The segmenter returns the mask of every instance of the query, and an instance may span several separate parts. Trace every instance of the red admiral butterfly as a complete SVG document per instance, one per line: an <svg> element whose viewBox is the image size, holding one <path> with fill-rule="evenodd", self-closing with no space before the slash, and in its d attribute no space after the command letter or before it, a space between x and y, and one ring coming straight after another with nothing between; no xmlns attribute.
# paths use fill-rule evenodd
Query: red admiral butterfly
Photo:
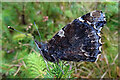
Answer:
<svg viewBox="0 0 120 80"><path fill-rule="evenodd" d="M64 27L47 43L38 42L36 39L35 42L37 46L40 51L40 52L45 59L52 62L59 62L59 60L72 61L85 61L94 62L96 61L98 56L101 52L102 43L101 42L101 35L100 35L102 27L106 24L106 20L105 15L102 11L99 11L95 10L74 20L70 23L68 24Z"/></svg>

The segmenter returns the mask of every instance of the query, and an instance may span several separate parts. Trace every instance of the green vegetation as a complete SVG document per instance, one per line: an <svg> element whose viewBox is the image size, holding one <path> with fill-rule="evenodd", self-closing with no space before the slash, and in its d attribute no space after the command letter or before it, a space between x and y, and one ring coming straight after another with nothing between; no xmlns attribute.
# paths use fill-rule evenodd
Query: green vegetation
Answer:
<svg viewBox="0 0 120 80"><path fill-rule="evenodd" d="M4 78L115 78L120 77L119 71L120 69L118 66L118 59L117 61L118 55L118 3L116 2L77 2L79 3L71 2L62 2L58 3L52 2L41 2L43 3L37 2L25 2L17 3L13 2L15 3L2 3L2 13L0 13L1 16L2 14L2 37L0 41L2 44L2 50L0 51L2 60L0 60L0 72ZM19 33L8 29L8 26L12 26L16 29L24 33L28 33L30 36L34 35L38 41L40 38L35 27L34 22L35 21L38 28L40 32L41 36L43 42L50 40L54 34L67 24L76 18L85 14L94 10L101 10L106 13L107 23L102 30L102 40L103 44L102 51L102 55L101 55L96 63L86 62L70 62L68 63L72 65L72 69L71 67L67 62L63 62L67 64L65 66L61 60L60 65L65 74L63 74L60 68L57 64L50 63L50 65L48 65L49 71L48 71L45 63L36 46L32 38Z"/></svg>

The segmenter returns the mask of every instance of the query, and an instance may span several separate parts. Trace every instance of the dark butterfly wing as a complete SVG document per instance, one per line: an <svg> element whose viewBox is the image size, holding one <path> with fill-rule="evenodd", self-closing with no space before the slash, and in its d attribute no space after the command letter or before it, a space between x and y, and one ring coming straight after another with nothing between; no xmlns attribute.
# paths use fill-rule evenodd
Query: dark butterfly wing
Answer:
<svg viewBox="0 0 120 80"><path fill-rule="evenodd" d="M101 12L103 11L94 11L92 12L87 14L74 20L74 21L68 24L59 31L47 44L47 48L49 56L50 57L52 62L59 59L61 60L72 61L87 61L94 62L97 58L97 57L101 52L101 45L102 47L101 41L101 37L100 35L101 29L104 25L106 22L104 13ZM44 56L44 53L43 54ZM51 58L52 57L54 58Z"/></svg>

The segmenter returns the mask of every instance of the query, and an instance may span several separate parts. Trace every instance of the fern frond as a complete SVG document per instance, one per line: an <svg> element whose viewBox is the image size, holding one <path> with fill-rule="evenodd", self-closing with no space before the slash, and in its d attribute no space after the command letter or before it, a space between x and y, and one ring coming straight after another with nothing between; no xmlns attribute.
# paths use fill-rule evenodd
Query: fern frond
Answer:
<svg viewBox="0 0 120 80"><path fill-rule="evenodd" d="M42 57L43 56L39 56L34 53L30 53L32 54L28 55L28 58L26 60L26 64L28 72L27 76L30 78L36 78L36 77L40 78L44 78L45 73L46 75L45 71L43 71L46 67L46 65Z"/></svg>

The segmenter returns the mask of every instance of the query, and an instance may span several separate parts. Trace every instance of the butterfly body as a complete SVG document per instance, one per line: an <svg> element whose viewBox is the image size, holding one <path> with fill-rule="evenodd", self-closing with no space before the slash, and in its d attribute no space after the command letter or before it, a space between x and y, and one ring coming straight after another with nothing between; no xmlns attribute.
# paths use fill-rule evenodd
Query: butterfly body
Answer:
<svg viewBox="0 0 120 80"><path fill-rule="evenodd" d="M104 25L106 23L105 16L102 12L103 11L94 11L92 12L87 14L74 20L70 23L68 24L64 27L57 33L55 35L48 43L40 43L36 41L35 42L37 46L40 50L42 52L40 52L46 60L53 62L58 62L59 60L74 61L78 61L76 62L83 61L95 62L98 56L101 52L101 45L102 47L101 38L101 34L100 36L101 29Z"/></svg>

